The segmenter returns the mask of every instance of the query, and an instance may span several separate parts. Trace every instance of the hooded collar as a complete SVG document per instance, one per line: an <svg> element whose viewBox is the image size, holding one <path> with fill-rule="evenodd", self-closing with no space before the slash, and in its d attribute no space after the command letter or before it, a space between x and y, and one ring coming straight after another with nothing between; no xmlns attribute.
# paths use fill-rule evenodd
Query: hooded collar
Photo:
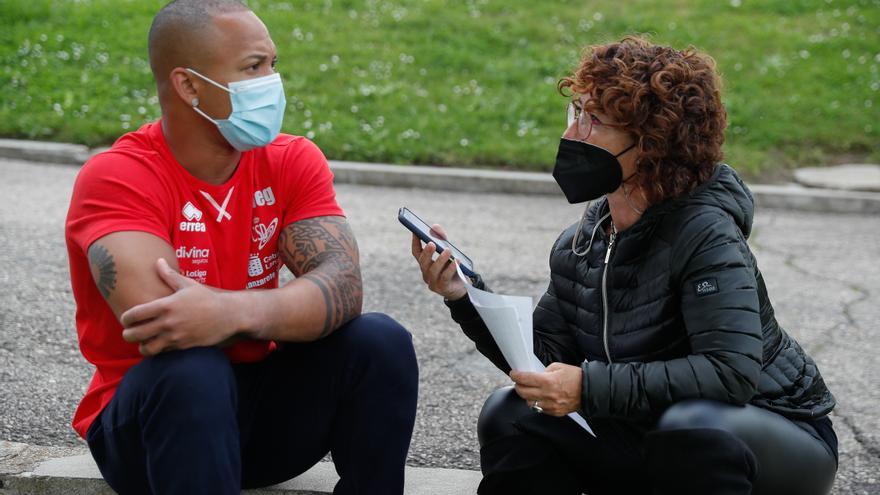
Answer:
<svg viewBox="0 0 880 495"><path fill-rule="evenodd" d="M660 221L668 215L689 207L703 205L718 208L729 214L745 237L750 236L754 215L754 199L748 188L734 170L726 164L719 164L709 179L689 193L663 202L648 208L639 220L629 228L618 234L617 241L644 239L649 238ZM592 236L597 221L602 221L609 212L608 199L603 197L588 207L587 217L580 236L589 240ZM608 235L605 229L600 227L596 231L596 237L608 242ZM642 244L636 241L632 244ZM626 253L619 253L625 257Z"/></svg>

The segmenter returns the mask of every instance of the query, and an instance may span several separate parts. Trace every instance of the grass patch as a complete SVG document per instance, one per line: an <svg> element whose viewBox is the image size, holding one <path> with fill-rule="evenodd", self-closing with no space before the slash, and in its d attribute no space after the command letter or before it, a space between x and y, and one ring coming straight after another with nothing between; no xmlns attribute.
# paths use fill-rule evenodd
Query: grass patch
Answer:
<svg viewBox="0 0 880 495"><path fill-rule="evenodd" d="M582 46L615 40L628 33L646 33L656 42L682 47L692 44L716 57L725 82L725 101L729 114L726 159L741 171L775 173L794 164L815 165L843 155L880 161L880 0L777 0L745 1L595 0L588 3L557 0L304 0L287 2L250 0L249 4L268 26L279 51L279 66L289 99L284 131L311 136L331 159L550 170L564 122L564 100L555 93L555 82L575 65ZM5 0L0 11L0 88L0 136L102 145L160 115L147 59L146 38L152 16L164 2L140 0Z"/></svg>

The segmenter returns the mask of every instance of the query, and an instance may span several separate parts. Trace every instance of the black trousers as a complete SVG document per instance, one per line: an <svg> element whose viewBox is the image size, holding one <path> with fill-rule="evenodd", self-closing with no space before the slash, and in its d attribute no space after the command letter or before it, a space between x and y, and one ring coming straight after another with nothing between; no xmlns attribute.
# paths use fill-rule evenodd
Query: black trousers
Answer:
<svg viewBox="0 0 880 495"><path fill-rule="evenodd" d="M382 314L366 314L354 320L322 340L306 344L286 344L260 363L232 365L218 348L200 348L164 353L144 360L127 372L112 400L89 430L86 439L100 470L112 488L122 494L238 494L242 488L261 487L281 482L303 473L331 451L339 478L334 494L402 494L405 462L414 423L419 372L410 334L392 319Z"/></svg>
<svg viewBox="0 0 880 495"><path fill-rule="evenodd" d="M798 495L827 494L832 486L837 467L837 441L828 418L812 422L795 422L775 413L751 405L737 406L706 400L694 400L675 404L666 411L657 424L647 427L623 421L593 419L589 423L598 436L592 437L568 418L559 418L533 412L510 386L494 392L484 406L478 422L481 462L484 477L479 490L480 495L499 494L589 494L749 494Z"/></svg>

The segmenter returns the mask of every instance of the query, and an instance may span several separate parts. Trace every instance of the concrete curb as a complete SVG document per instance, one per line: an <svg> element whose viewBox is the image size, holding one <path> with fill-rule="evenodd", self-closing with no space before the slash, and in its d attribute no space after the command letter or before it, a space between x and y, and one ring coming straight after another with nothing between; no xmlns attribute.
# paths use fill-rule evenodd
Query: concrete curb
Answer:
<svg viewBox="0 0 880 495"><path fill-rule="evenodd" d="M814 212L866 214L880 214L880 193L846 191L826 189L816 189L791 184L787 185L749 185L758 207Z"/></svg>
<svg viewBox="0 0 880 495"><path fill-rule="evenodd" d="M6 139L0 139L0 157L22 160L56 164L83 164L92 154L88 147L81 145L61 143Z"/></svg>
<svg viewBox="0 0 880 495"><path fill-rule="evenodd" d="M851 163L826 167L807 167L794 170L794 180L798 183L810 187L833 189L843 189L853 191L863 191L880 193L880 164L860 163Z"/></svg>
<svg viewBox="0 0 880 495"><path fill-rule="evenodd" d="M482 193L545 195L561 196L561 192L550 174L544 173L453 168L430 166L407 166L336 161L329 162L337 183L355 184ZM818 212L869 214L880 214L880 192L860 192L803 187L795 184L783 185L749 185L759 207ZM18 140L0 139L0 157L45 163L72 164L82 164L89 156L106 148L91 150L79 145Z"/></svg>
<svg viewBox="0 0 880 495"><path fill-rule="evenodd" d="M102 478L91 456L83 449L65 449L70 454L62 457L50 457L57 449L0 441L0 495L109 495L114 493ZM474 494L482 476L479 472L454 469L422 468L406 467L405 495ZM318 495L331 494L339 478L332 463L320 462L306 472L292 480L270 487L242 491L247 495Z"/></svg>
<svg viewBox="0 0 880 495"><path fill-rule="evenodd" d="M449 168L426 166L402 166L334 161L329 161L336 180L341 183L486 193L531 194L562 196L561 191L550 173L496 171L492 170ZM880 214L880 193L808 188L794 184L782 185L749 185L758 207L817 212L872 214Z"/></svg>

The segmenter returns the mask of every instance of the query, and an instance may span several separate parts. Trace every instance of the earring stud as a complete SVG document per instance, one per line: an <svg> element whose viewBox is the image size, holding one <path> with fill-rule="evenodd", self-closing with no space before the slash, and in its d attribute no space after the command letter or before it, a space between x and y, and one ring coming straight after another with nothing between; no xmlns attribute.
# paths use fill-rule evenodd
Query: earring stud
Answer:
<svg viewBox="0 0 880 495"><path fill-rule="evenodd" d="M199 104L199 99L197 98L193 98L191 102L191 103L193 107L197 107Z"/></svg>

